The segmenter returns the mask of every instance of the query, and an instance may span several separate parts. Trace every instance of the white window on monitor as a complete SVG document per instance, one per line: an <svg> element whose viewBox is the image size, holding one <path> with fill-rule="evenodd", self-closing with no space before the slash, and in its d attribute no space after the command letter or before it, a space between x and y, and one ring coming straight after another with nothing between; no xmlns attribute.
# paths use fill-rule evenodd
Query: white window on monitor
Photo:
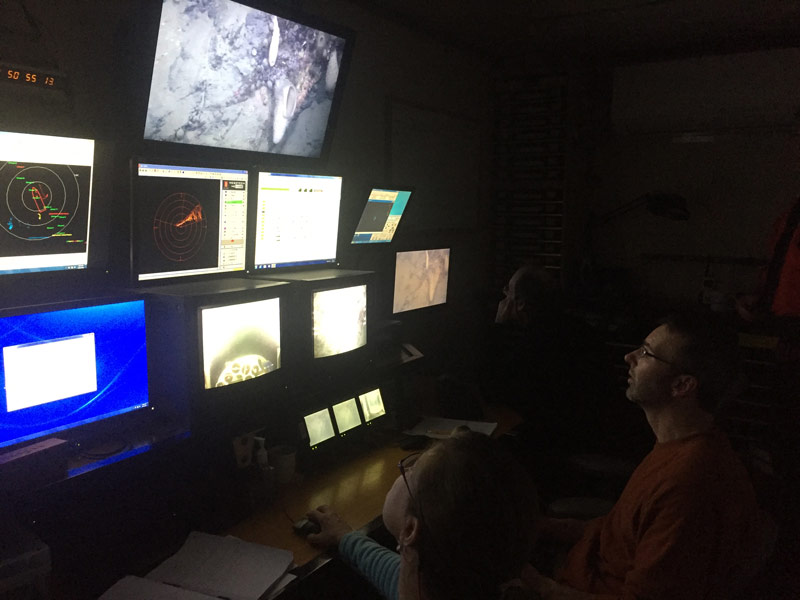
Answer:
<svg viewBox="0 0 800 600"><path fill-rule="evenodd" d="M224 386L264 375L280 367L280 298L263 300L201 309L202 354L205 389Z"/></svg>
<svg viewBox="0 0 800 600"><path fill-rule="evenodd" d="M94 332L65 338L5 347L3 351L7 411L12 412L96 391L97 387L95 341ZM41 376L44 365L48 376Z"/></svg>
<svg viewBox="0 0 800 600"><path fill-rule="evenodd" d="M88 264L94 140L9 132L0 132L0 187L4 201L0 203L0 274L58 270L85 269Z"/></svg>
<svg viewBox="0 0 800 600"><path fill-rule="evenodd" d="M337 427L340 434L344 433L362 424L355 398L352 398L332 406Z"/></svg>
<svg viewBox="0 0 800 600"><path fill-rule="evenodd" d="M319 291L313 293L313 323L314 357L317 358L335 355L353 350L366 345L367 329L366 284L351 287Z"/></svg>
<svg viewBox="0 0 800 600"><path fill-rule="evenodd" d="M370 422L376 418L386 414L385 408L380 390L379 388L360 395L359 397L365 422Z"/></svg>
<svg viewBox="0 0 800 600"><path fill-rule="evenodd" d="M339 210L341 195L342 177L331 176L287 174L260 172L258 178L254 264L256 269L267 269L317 264L335 263L336 258Z"/></svg>
<svg viewBox="0 0 800 600"><path fill-rule="evenodd" d="M232 169L138 163L133 203L134 221L132 239L136 273L139 281L184 276L212 274L245 270L248 171L244 169Z"/></svg>
<svg viewBox="0 0 800 600"><path fill-rule="evenodd" d="M446 303L449 267L449 257L450 249L434 249L417 251L401 252L396 253L396 263L393 308L393 313L402 312Z"/></svg>
<svg viewBox="0 0 800 600"><path fill-rule="evenodd" d="M305 416L304 419L309 438L309 446L313 447L320 443L329 439L333 438L335 434L329 410L326 408L316 412Z"/></svg>

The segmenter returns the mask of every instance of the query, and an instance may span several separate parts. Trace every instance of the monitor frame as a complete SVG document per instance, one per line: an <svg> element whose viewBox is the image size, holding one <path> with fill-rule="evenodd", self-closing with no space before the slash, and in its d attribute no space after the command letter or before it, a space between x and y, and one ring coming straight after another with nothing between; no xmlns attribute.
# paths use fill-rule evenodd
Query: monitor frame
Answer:
<svg viewBox="0 0 800 600"><path fill-rule="evenodd" d="M398 185L388 185L376 184L370 186L364 207L353 229L353 236L350 242L350 246L368 246L389 244L395 241L402 217L408 215L408 204L414 196L416 191L416 186ZM405 200L401 213L398 217L397 223L390 239L386 240L357 240L358 232L358 226L364 216L371 201L371 196L377 191L386 191L402 193L407 193L408 197ZM392 208L395 205L393 201Z"/></svg>
<svg viewBox="0 0 800 600"><path fill-rule="evenodd" d="M145 349L144 366L146 370L146 378L143 387L147 402L138 406L129 406L122 412L97 416L91 420L25 436L10 443L3 443L0 453L32 443L51 435L58 438L66 438L74 444L88 446L95 440L118 436L128 437L143 432L149 438L155 438L152 432L145 430L163 416L174 424L183 421L182 428L188 432L188 416L172 410L176 407L166 405L154 396L150 378L154 362L151 340L149 322L149 304L141 295L96 297L0 309L0 319L81 309L115 305L141 303L142 318L141 325L144 336Z"/></svg>
<svg viewBox="0 0 800 600"><path fill-rule="evenodd" d="M337 83L332 96L324 136L318 155L310 156L284 153L280 151L261 151L253 149L231 148L215 145L199 145L145 138L145 133L162 12L162 3L149 3L138 15L135 38L130 41L137 68L132 68L128 86L132 104L141 116L132 127L130 136L138 141L139 148L147 153L159 151L177 157L196 157L211 160L222 152L227 155L241 157L242 161L255 162L268 157L271 164L287 166L300 163L311 164L324 164L328 159L340 114L343 95L345 90L356 37L355 30L336 22L307 13L277 0L233 0L235 3L280 19L287 19L303 26L343 39L343 47L339 51Z"/></svg>
<svg viewBox="0 0 800 600"><path fill-rule="evenodd" d="M247 165L218 161L193 160L186 164L177 164L184 161L174 159L156 158L146 160L142 157L136 157L130 160L130 221L131 227L128 250L129 258L130 280L135 286L155 285L173 283L177 280L191 280L222 277L241 277L247 270L248 247L251 242L249 235L251 171ZM140 222L142 209L138 205L138 197L142 194L140 179L147 177L138 174L139 165L162 166L173 168L185 167L197 171L235 171L243 172L247 187L244 194L245 208L242 226L243 232L241 267L233 269L221 269L219 255L221 251L220 230L222 226L222 215L218 217L216 249L218 253L216 267L203 269L167 271L154 271L150 273L141 273L142 250L140 242L143 242L145 225ZM199 178L185 178L189 181L203 181ZM222 203L222 196L217 199Z"/></svg>

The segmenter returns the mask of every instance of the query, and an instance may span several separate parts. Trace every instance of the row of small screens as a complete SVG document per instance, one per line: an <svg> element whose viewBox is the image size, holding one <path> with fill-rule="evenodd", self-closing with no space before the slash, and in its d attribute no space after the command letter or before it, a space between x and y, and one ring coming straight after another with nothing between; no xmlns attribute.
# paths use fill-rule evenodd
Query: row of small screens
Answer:
<svg viewBox="0 0 800 600"><path fill-rule="evenodd" d="M337 176L279 173L226 168L133 162L132 169L131 253L133 278L140 281L185 276L245 271L249 231L253 231L253 270L272 269L336 262L342 178ZM0 206L0 274L87 268L88 262L93 170L95 145L93 140L0 131L0 188L6 196ZM390 243L413 191L375 187L370 192L351 243ZM255 196L256 210L248 211L248 203ZM256 195L248 193L251 185L257 185ZM254 212L254 227L247 225Z"/></svg>
<svg viewBox="0 0 800 600"><path fill-rule="evenodd" d="M321 443L334 438L337 434L343 436L364 424L369 424L375 419L386 414L385 406L379 388L357 396L358 404L355 398L351 398L305 416L304 420L308 437L309 446L315 450Z"/></svg>

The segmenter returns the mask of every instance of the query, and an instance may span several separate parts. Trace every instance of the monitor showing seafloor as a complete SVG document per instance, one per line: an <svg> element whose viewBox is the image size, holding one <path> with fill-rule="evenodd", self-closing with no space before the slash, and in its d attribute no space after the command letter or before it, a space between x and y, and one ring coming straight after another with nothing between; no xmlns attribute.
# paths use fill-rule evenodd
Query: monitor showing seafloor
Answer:
<svg viewBox="0 0 800 600"><path fill-rule="evenodd" d="M447 301L447 291L450 253L450 249L433 249L397 253L396 258L395 280L393 304L393 313L396 313L443 304Z"/></svg>
<svg viewBox="0 0 800 600"><path fill-rule="evenodd" d="M164 0L161 10L143 139L149 140L304 157L320 157L325 144L337 96L342 85L347 39L307 19L293 20L229 0Z"/></svg>

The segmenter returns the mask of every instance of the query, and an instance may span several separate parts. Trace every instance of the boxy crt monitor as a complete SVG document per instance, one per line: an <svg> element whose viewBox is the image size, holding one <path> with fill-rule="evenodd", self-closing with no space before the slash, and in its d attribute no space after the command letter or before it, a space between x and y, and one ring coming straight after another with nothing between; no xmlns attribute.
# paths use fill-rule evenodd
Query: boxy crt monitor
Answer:
<svg viewBox="0 0 800 600"><path fill-rule="evenodd" d="M0 131L0 274L79 269L86 269L88 262L94 144L94 140Z"/></svg>
<svg viewBox="0 0 800 600"><path fill-rule="evenodd" d="M433 249L416 251L400 252L396 253L396 262L393 307L393 313L397 313L442 304L447 301L447 292L450 249Z"/></svg>
<svg viewBox="0 0 800 600"><path fill-rule="evenodd" d="M2 343L2 364L0 370L0 387L3 391L2 411L0 415L0 447L5 447L88 424L147 407L149 403L145 313L144 300L134 300L67 308L56 307L31 313L0 316L0 339Z"/></svg>
<svg viewBox="0 0 800 600"><path fill-rule="evenodd" d="M197 275L217 274L244 270L246 249L248 170L236 169L142 163L134 163L135 174L132 197L132 232L131 239L132 273L138 281Z"/></svg>
<svg viewBox="0 0 800 600"><path fill-rule="evenodd" d="M337 428L340 435L345 433L361 425L362 421L358 411L357 404L355 398L351 398L342 402L333 405L332 407Z"/></svg>
<svg viewBox="0 0 800 600"><path fill-rule="evenodd" d="M225 386L265 375L280 368L281 353L280 338L280 297L219 306L200 307L201 351L205 389Z"/></svg>
<svg viewBox="0 0 800 600"><path fill-rule="evenodd" d="M313 344L314 358L318 358L336 355L364 346L367 341L367 286L365 284L350 287L315 291L312 298Z"/></svg>
<svg viewBox="0 0 800 600"><path fill-rule="evenodd" d="M407 204L412 194L412 190L402 190L382 188L372 188L363 212L357 225L351 244L380 243L387 243L391 242Z"/></svg>
<svg viewBox="0 0 800 600"><path fill-rule="evenodd" d="M336 436L335 435L332 419L328 407L305 416L304 420L308 434L309 440L309 446L313 448L319 444Z"/></svg>
<svg viewBox="0 0 800 600"><path fill-rule="evenodd" d="M307 16L293 20L229 0L164 0L161 9L144 131L145 140L314 158L320 157L329 141L332 117L336 111L346 68L349 36L340 35L328 24L321 25Z"/></svg>
<svg viewBox="0 0 800 600"><path fill-rule="evenodd" d="M386 414L385 408L381 394L380 389L378 388L359 395L359 399L364 417L364 421L368 423L381 416Z"/></svg>
<svg viewBox="0 0 800 600"><path fill-rule="evenodd" d="M254 265L255 270L311 265L336 263L337 240L342 178L337 176L290 174L259 172L258 178L257 203L255 224Z"/></svg>

